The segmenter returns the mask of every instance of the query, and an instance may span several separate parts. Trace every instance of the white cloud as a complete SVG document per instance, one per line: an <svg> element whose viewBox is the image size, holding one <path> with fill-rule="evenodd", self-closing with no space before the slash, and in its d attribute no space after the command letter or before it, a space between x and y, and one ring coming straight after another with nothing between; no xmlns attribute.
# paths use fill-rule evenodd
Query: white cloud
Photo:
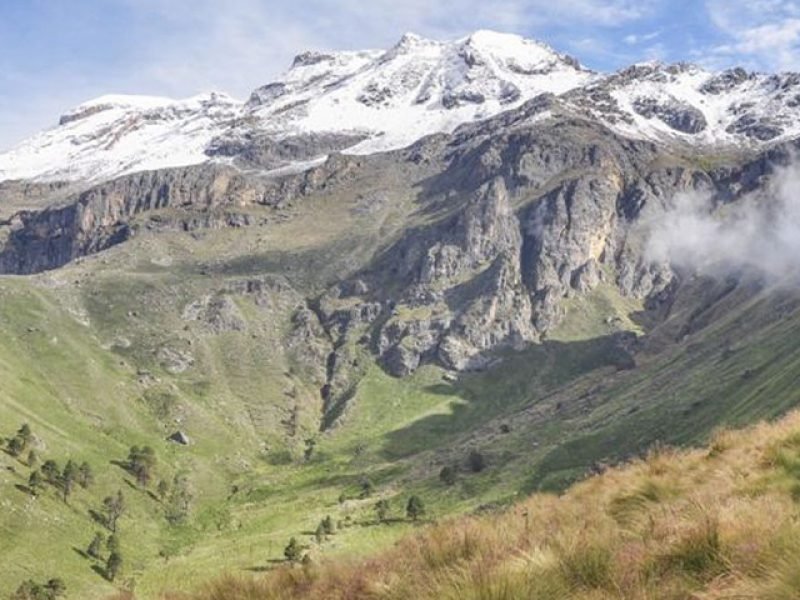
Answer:
<svg viewBox="0 0 800 600"><path fill-rule="evenodd" d="M707 0L706 5L711 21L729 41L713 47L711 51L718 56L735 57L748 67L769 70L800 70L800 3L787 0Z"/></svg>
<svg viewBox="0 0 800 600"><path fill-rule="evenodd" d="M800 275L797 257L800 251L800 168L796 165L779 171L764 191L743 198L732 204L715 207L710 197L704 194L681 194L675 197L670 210L649 225L650 233L646 250L650 259L655 262L666 262L676 266L709 275L725 275L745 270L755 271L771 279L798 284Z"/></svg>
<svg viewBox="0 0 800 600"><path fill-rule="evenodd" d="M653 40L661 35L661 31L654 31L654 32L638 34L630 34L624 37L623 40L626 44L631 45L636 45Z"/></svg>

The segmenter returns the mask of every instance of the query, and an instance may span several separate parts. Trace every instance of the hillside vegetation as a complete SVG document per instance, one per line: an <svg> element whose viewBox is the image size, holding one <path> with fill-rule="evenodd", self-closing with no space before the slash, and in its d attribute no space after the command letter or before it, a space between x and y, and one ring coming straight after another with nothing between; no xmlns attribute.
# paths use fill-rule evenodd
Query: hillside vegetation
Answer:
<svg viewBox="0 0 800 600"><path fill-rule="evenodd" d="M96 600L120 591L147 600L176 589L191 595L220 573L248 577L292 562L360 560L385 550L427 521L502 509L535 492L561 492L590 472L639 458L656 442L682 447L708 443L711 431L779 417L798 406L800 295L795 288L748 273L715 278L650 266L640 251L639 209L663 215L666 198L711 180L727 203L746 186L765 186L795 148L788 145L750 163L705 174L651 145L626 141L593 123L565 119L540 126L523 111L468 128L452 138L434 136L405 151L370 157L336 156L309 171L275 178L202 166L136 175L101 185L67 206L29 216L26 226L2 226L9 238L0 279L0 431L0 599L34 585L84 600ZM555 594L576 594L562 562L572 555L568 541L540 550L546 536L531 507L525 548L542 570L531 585L550 580ZM620 525L601 507L575 509L607 547L586 559L602 571L592 586L614 591L617 563L628 538L603 530ZM403 545L391 567L376 562L375 573L387 572L386 592L405 598L438 594L455 570L411 580L413 551ZM501 544L477 562L492 582L503 582L489 566L527 573L526 555L502 546L515 540L521 524L507 515L491 526ZM299 567L277 577L299 578L296 585L269 583L326 597L326 576L311 584ZM665 484L665 493L643 491L645 509L688 492ZM673 576L666 558L648 569L645 588ZM468 553L478 552L470 529L458 536ZM85 463L93 474L91 486L75 478ZM125 510L110 518L121 491Z"/></svg>
<svg viewBox="0 0 800 600"><path fill-rule="evenodd" d="M288 568L253 577L229 576L209 586L205 592L191 596L176 594L164 596L170 600L287 600L295 598L342 599L417 599L500 600L525 599L734 599L785 600L800 598L800 413L794 412L777 423L757 425L742 431L718 431L707 448L684 451L655 446L646 456L576 484L563 495L538 494L500 513L471 516L441 521L401 540L394 548L366 561L331 561Z"/></svg>

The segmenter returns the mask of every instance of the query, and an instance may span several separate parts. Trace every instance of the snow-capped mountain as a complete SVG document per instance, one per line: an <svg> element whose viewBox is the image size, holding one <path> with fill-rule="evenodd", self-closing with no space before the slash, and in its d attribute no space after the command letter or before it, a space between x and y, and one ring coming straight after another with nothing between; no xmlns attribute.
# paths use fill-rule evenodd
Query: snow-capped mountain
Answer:
<svg viewBox="0 0 800 600"><path fill-rule="evenodd" d="M366 136L364 141L349 149L352 153L367 153L405 146L430 133L451 130L463 123L488 117L544 92L559 94L585 83L593 76L570 58L559 54L543 44L516 36L485 31L479 31L464 39L453 42L438 42L407 33L393 48L385 52L348 54L308 54L300 56L284 78L255 92L246 106L251 113L259 117L265 130L276 135L299 134L332 130Z"/></svg>
<svg viewBox="0 0 800 600"><path fill-rule="evenodd" d="M208 159L205 149L214 133L221 131L241 113L241 103L223 94L210 93L179 101L159 97L108 95L82 104L62 116L58 126L33 136L5 154L0 155L0 179L81 180L98 181L125 173L200 163Z"/></svg>
<svg viewBox="0 0 800 600"><path fill-rule="evenodd" d="M598 119L625 136L663 141L682 141L697 145L755 145L800 136L800 73L769 74L751 73L739 68L714 73L691 64L682 63L671 65L652 62L632 66L594 81L565 95L563 99L567 107Z"/></svg>
<svg viewBox="0 0 800 600"><path fill-rule="evenodd" d="M255 136L263 147L265 136L272 142L309 134L338 134L321 147L324 152L349 146L348 151L364 153L402 147L430 133L450 131L462 123L488 117L543 92L561 93L593 78L591 73L543 44L512 35L481 31L453 42L439 42L408 34L387 51L305 53L296 57L290 69L276 81L255 90L248 101L241 103L221 94L209 94L181 101L137 96L107 96L86 103L64 115L58 126L35 136L0 157L0 180L25 178L80 180L99 180L134 171L199 163L210 159L225 160L242 152Z"/></svg>
<svg viewBox="0 0 800 600"><path fill-rule="evenodd" d="M299 54L282 78L256 89L244 103L215 92L183 100L136 96L104 96L73 109L61 117L58 126L30 138L0 157L0 180L17 179L97 181L132 172L215 161L234 162L269 171L293 165L303 166L334 151L363 154L405 147L427 134L452 131L462 124L484 119L515 107L545 92L554 95L561 110L596 119L625 136L669 142L683 141L694 144L759 144L800 135L800 74L763 75L737 69L715 74L693 65L639 64L609 75L595 73L544 44L514 35L480 31L456 41L441 42L407 34L389 50Z"/></svg>

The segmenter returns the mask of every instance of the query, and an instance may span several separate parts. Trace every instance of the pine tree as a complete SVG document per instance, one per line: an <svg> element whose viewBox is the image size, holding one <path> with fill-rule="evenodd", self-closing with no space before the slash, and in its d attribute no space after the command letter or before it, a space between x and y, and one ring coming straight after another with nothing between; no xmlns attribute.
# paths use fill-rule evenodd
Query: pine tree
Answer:
<svg viewBox="0 0 800 600"><path fill-rule="evenodd" d="M373 485L369 479L364 476L361 480L361 487L360 498L364 499L372 495L374 489Z"/></svg>
<svg viewBox="0 0 800 600"><path fill-rule="evenodd" d="M117 552L115 552L110 554L106 564L106 576L108 580L113 582L117 576L122 567L123 562L121 555Z"/></svg>
<svg viewBox="0 0 800 600"><path fill-rule="evenodd" d="M19 457L25 450L25 446L21 438L17 436L8 440L7 445L7 449L10 454L15 457Z"/></svg>
<svg viewBox="0 0 800 600"><path fill-rule="evenodd" d="M47 600L52 600L60 597L67 593L67 586L64 582L64 580L57 577L54 577L45 584L45 590L47 590Z"/></svg>
<svg viewBox="0 0 800 600"><path fill-rule="evenodd" d="M30 474L28 482L28 487L32 496L36 497L40 494L44 485L44 479L39 471L35 470Z"/></svg>
<svg viewBox="0 0 800 600"><path fill-rule="evenodd" d="M382 523L386 522L386 517L389 516L389 501L384 498L382 498L375 503L375 514L378 518L378 522Z"/></svg>
<svg viewBox="0 0 800 600"><path fill-rule="evenodd" d="M87 554L92 557L97 559L101 558L101 553L103 544L105 539L101 532L97 532L89 545L87 549Z"/></svg>
<svg viewBox="0 0 800 600"><path fill-rule="evenodd" d="M157 488L157 493L160 501L163 503L169 491L169 483L163 479L159 481Z"/></svg>
<svg viewBox="0 0 800 600"><path fill-rule="evenodd" d="M320 544L324 541L325 537L325 531L324 527L321 522L315 531L315 538L317 543Z"/></svg>
<svg viewBox="0 0 800 600"><path fill-rule="evenodd" d="M136 478L137 483L142 487L146 487L151 479L153 471L157 461L154 450L149 446L145 446L141 448L137 446L130 447L127 463L127 468Z"/></svg>
<svg viewBox="0 0 800 600"><path fill-rule="evenodd" d="M65 466L64 470L60 478L60 482L63 494L63 499L65 503L68 502L68 498L77 482L79 477L79 469L76 463L71 460L69 460Z"/></svg>
<svg viewBox="0 0 800 600"><path fill-rule="evenodd" d="M382 523L385 522L389 512L389 501L386 499L380 499L375 505L375 509L378 521Z"/></svg>
<svg viewBox="0 0 800 600"><path fill-rule="evenodd" d="M455 484L456 480L456 470L451 466L446 466L441 469L439 474L439 478L446 485L451 486Z"/></svg>
<svg viewBox="0 0 800 600"><path fill-rule="evenodd" d="M173 480L173 482L165 510L165 514L168 521L172 524L179 524L184 522L188 516L191 503L193 498L188 479L184 474L176 474Z"/></svg>
<svg viewBox="0 0 800 600"><path fill-rule="evenodd" d="M415 521L420 517L425 514L425 509L424 504L422 500L419 496L414 495L409 498L406 509L406 513L408 517Z"/></svg>
<svg viewBox="0 0 800 600"><path fill-rule="evenodd" d="M47 593L47 600L53 600L62 596L66 593L66 586L63 580L59 578L52 578L45 584L45 588Z"/></svg>
<svg viewBox="0 0 800 600"><path fill-rule="evenodd" d="M61 472L57 462L51 459L47 459L43 464L41 468L42 474L47 482L52 485L58 485L60 480Z"/></svg>
<svg viewBox="0 0 800 600"><path fill-rule="evenodd" d="M484 456L480 452L476 450L472 450L469 455L468 459L469 465L471 470L476 473L481 471L485 469L486 464Z"/></svg>
<svg viewBox="0 0 800 600"><path fill-rule="evenodd" d="M298 562L301 558L302 553L302 549L295 537L292 537L289 542L284 551L284 555L287 561L294 563Z"/></svg>
<svg viewBox="0 0 800 600"><path fill-rule="evenodd" d="M78 482L81 487L85 489L91 486L94 482L94 476L91 467L88 463L84 461L79 468L78 478Z"/></svg>
<svg viewBox="0 0 800 600"><path fill-rule="evenodd" d="M310 461L314 453L316 447L317 441L313 438L309 438L305 440L304 460L306 462Z"/></svg>
<svg viewBox="0 0 800 600"><path fill-rule="evenodd" d="M331 535L335 533L335 526L330 515L328 515L321 521L321 525L325 534L327 535Z"/></svg>
<svg viewBox="0 0 800 600"><path fill-rule="evenodd" d="M43 592L42 587L30 579L20 584L14 593L10 596L11 600L36 600L42 596Z"/></svg>
<svg viewBox="0 0 800 600"><path fill-rule="evenodd" d="M17 432L16 437L21 439L25 447L26 447L32 443L33 437L31 429L29 425L26 423L24 423Z"/></svg>

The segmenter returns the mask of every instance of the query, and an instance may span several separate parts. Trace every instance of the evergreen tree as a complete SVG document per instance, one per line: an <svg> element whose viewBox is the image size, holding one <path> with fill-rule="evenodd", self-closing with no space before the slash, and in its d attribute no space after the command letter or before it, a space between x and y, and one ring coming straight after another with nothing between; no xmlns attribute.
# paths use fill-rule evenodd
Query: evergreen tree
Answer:
<svg viewBox="0 0 800 600"><path fill-rule="evenodd" d="M41 471L47 483L54 485L58 485L60 480L61 472L57 462L51 459L48 459L42 464Z"/></svg>
<svg viewBox="0 0 800 600"><path fill-rule="evenodd" d="M106 576L109 581L113 582L117 576L122 567L123 562L121 555L117 552L115 552L110 554L106 564Z"/></svg>
<svg viewBox="0 0 800 600"><path fill-rule="evenodd" d="M335 533L335 526L330 515L328 515L321 521L321 525L325 534L327 535L331 535Z"/></svg>
<svg viewBox="0 0 800 600"><path fill-rule="evenodd" d="M320 544L324 541L325 537L325 531L324 527L322 523L320 523L315 531L315 539L318 544Z"/></svg>
<svg viewBox="0 0 800 600"><path fill-rule="evenodd" d="M33 441L33 435L29 425L25 422L19 429L14 437L7 441L7 449L10 454L15 457L19 457L30 445Z"/></svg>
<svg viewBox="0 0 800 600"><path fill-rule="evenodd" d="M440 480L446 485L451 486L455 484L456 480L456 470L451 466L446 466L441 469L439 476Z"/></svg>
<svg viewBox="0 0 800 600"><path fill-rule="evenodd" d="M44 486L44 479L39 471L35 469L30 475L28 481L28 487L31 493L34 497L38 496L41 492Z"/></svg>
<svg viewBox="0 0 800 600"><path fill-rule="evenodd" d="M409 498L406 508L406 513L408 517L415 521L420 517L425 514L425 509L424 504L421 498L416 495L414 495Z"/></svg>
<svg viewBox="0 0 800 600"><path fill-rule="evenodd" d="M78 481L79 475L79 469L76 463L71 460L69 460L66 464L60 479L64 503L68 502L68 498Z"/></svg>
<svg viewBox="0 0 800 600"><path fill-rule="evenodd" d="M309 438L305 440L304 459L306 462L310 461L315 451L317 442L314 438Z"/></svg>
<svg viewBox="0 0 800 600"><path fill-rule="evenodd" d="M169 491L169 484L165 479L161 479L157 486L157 493L160 501L163 503L166 498Z"/></svg>
<svg viewBox="0 0 800 600"><path fill-rule="evenodd" d="M18 437L14 437L7 441L7 449L10 454L15 457L18 457L24 452L25 448L23 441Z"/></svg>
<svg viewBox="0 0 800 600"><path fill-rule="evenodd" d="M84 461L79 467L78 478L78 482L81 487L85 489L91 486L94 482L94 476L91 467L88 463Z"/></svg>
<svg viewBox="0 0 800 600"><path fill-rule="evenodd" d="M30 579L22 583L11 596L11 600L54 600L64 595L66 591L66 587L62 579L58 578L53 578L43 585L39 584Z"/></svg>
<svg viewBox="0 0 800 600"><path fill-rule="evenodd" d="M147 486L152 477L153 471L157 461L154 450L149 446L145 446L141 448L137 446L130 447L127 463L127 468L135 477L138 484L143 487Z"/></svg>
<svg viewBox="0 0 800 600"><path fill-rule="evenodd" d="M58 598L62 596L66 593L66 586L63 580L59 578L52 578L46 583L45 588L47 592L48 596L48 600L52 600Z"/></svg>
<svg viewBox="0 0 800 600"><path fill-rule="evenodd" d="M386 521L389 511L389 501L386 499L381 499L375 504L375 508L376 514L378 521L382 523Z"/></svg>
<svg viewBox="0 0 800 600"><path fill-rule="evenodd" d="M476 473L481 471L485 469L486 464L484 456L480 452L476 450L472 450L469 455L468 459L469 465L471 470Z"/></svg>
<svg viewBox="0 0 800 600"><path fill-rule="evenodd" d="M39 600L43 594L42 586L29 579L20 584L14 593L10 597L11 600Z"/></svg>
<svg viewBox="0 0 800 600"><path fill-rule="evenodd" d="M295 537L292 537L289 542L284 551L284 555L287 561L294 563L298 562L301 558L302 553L302 549Z"/></svg>
<svg viewBox="0 0 800 600"><path fill-rule="evenodd" d="M33 437L31 429L29 425L26 423L24 423L17 432L16 437L21 439L25 447L29 446L33 442Z"/></svg>
<svg viewBox="0 0 800 600"><path fill-rule="evenodd" d="M373 494L374 487L370 480L365 477L363 477L360 484L361 486L360 498L364 499L369 497Z"/></svg>
<svg viewBox="0 0 800 600"><path fill-rule="evenodd" d="M101 553L103 545L105 539L101 532L97 532L89 545L87 549L87 554L92 557L97 559L101 558Z"/></svg>
<svg viewBox="0 0 800 600"><path fill-rule="evenodd" d="M182 474L176 474L173 480L173 482L165 510L165 515L168 521L172 524L178 524L182 523L187 519L193 497L190 488L188 478Z"/></svg>

